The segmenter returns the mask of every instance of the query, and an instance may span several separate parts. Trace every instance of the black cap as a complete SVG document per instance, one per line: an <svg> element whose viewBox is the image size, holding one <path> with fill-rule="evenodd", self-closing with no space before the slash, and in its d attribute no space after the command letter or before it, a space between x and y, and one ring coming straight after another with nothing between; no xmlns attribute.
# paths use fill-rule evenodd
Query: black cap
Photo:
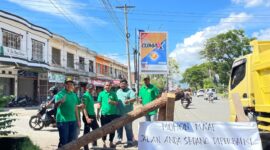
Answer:
<svg viewBox="0 0 270 150"><path fill-rule="evenodd" d="M151 77L147 76L142 80L150 80L150 78Z"/></svg>

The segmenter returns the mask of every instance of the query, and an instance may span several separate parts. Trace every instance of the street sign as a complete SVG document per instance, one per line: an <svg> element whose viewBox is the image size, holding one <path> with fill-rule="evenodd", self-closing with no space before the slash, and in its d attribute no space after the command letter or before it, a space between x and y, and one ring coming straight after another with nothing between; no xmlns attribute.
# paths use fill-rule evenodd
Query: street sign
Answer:
<svg viewBox="0 0 270 150"><path fill-rule="evenodd" d="M166 74L168 73L167 60L167 33L165 32L140 32L140 71L141 73L150 74Z"/></svg>
<svg viewBox="0 0 270 150"><path fill-rule="evenodd" d="M261 141L256 122L197 122L177 122L162 121L158 122L142 122L140 123L138 139L139 144L138 146L139 150L161 150L166 149L170 150L179 149L186 149L190 150L194 149L206 149L204 150L213 149L225 150L240 149L248 149L261 150L262 148Z"/></svg>

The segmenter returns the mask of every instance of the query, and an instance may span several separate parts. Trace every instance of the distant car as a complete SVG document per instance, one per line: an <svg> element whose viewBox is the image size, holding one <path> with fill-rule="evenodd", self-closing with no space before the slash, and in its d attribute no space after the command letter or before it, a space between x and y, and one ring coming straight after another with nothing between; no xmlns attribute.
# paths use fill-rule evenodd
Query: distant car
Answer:
<svg viewBox="0 0 270 150"><path fill-rule="evenodd" d="M207 88L204 96L206 100L208 97L208 93L210 93L210 91L213 95L214 100L215 100L219 99L217 97L216 90L213 88L208 88L208 90Z"/></svg>
<svg viewBox="0 0 270 150"><path fill-rule="evenodd" d="M197 97L203 96L201 97L203 97L205 93L206 92L202 89L201 89L197 91Z"/></svg>

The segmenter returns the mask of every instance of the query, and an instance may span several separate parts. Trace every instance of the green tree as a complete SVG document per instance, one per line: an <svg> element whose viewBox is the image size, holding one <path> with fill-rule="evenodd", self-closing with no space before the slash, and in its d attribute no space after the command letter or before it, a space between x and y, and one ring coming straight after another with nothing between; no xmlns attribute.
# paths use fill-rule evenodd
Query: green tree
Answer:
<svg viewBox="0 0 270 150"><path fill-rule="evenodd" d="M228 85L229 78L231 67L235 59L243 55L249 54L251 51L249 44L250 41L255 39L253 38L248 38L245 34L244 30L231 30L227 32L220 34L214 37L207 40L204 48L200 53L202 57L209 61L210 67L209 69L213 72L212 76L216 73L219 75L221 84Z"/></svg>
<svg viewBox="0 0 270 150"><path fill-rule="evenodd" d="M204 89L211 88L215 87L214 83L212 79L213 78L207 78L203 80L204 85L203 86Z"/></svg>
<svg viewBox="0 0 270 150"><path fill-rule="evenodd" d="M179 79L180 75L180 67L176 60L177 59L171 58L169 58L169 78L171 78L171 79L175 77L178 77Z"/></svg>
<svg viewBox="0 0 270 150"><path fill-rule="evenodd" d="M182 76L183 76L183 78L181 82L184 83L188 83L191 88L195 88L196 90L200 88L203 88L204 84L204 79L208 77L208 76L207 72L208 74L207 65L209 64L202 64L198 65L195 65L185 70L185 71Z"/></svg>

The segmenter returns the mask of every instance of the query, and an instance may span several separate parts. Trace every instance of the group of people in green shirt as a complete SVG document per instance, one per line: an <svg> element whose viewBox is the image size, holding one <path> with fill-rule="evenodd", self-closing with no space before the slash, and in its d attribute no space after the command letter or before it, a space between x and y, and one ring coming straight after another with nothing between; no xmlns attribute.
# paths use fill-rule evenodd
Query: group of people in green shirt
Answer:
<svg viewBox="0 0 270 150"><path fill-rule="evenodd" d="M84 134L90 133L90 128L94 130L100 127L99 126L98 122L100 119L101 127L120 117L128 113L133 110L133 103L137 100L134 91L128 87L127 80L124 79L120 81L120 88L116 92L111 90L111 83L107 81L104 85L104 90L99 93L97 101L97 112L95 112L94 101L91 93L92 93L95 87L91 84L86 85L86 91L80 100L73 90L74 90L73 80L66 80L64 89L57 93L55 97L55 102L57 106L56 118L57 126L59 133L59 143L58 148L68 143L77 138L79 134L78 130L81 126L80 112L82 112L82 119L84 123ZM150 84L150 79L151 78L147 77L143 79L145 84L141 87L139 92L140 102L145 105L156 99L159 95L159 90L154 85ZM132 127L132 121L130 123L121 128L117 129L117 139L119 141L115 144L122 143L123 135L123 128L125 128L126 133L127 143L125 147L133 146L134 137ZM157 121L157 110L153 111L148 113L145 117L146 121ZM115 132L109 134L109 147L113 149L116 145L113 143ZM106 142L106 135L102 139L104 148L107 147ZM88 145L85 145L83 149L88 150ZM93 146L97 146L97 141L93 142Z"/></svg>

